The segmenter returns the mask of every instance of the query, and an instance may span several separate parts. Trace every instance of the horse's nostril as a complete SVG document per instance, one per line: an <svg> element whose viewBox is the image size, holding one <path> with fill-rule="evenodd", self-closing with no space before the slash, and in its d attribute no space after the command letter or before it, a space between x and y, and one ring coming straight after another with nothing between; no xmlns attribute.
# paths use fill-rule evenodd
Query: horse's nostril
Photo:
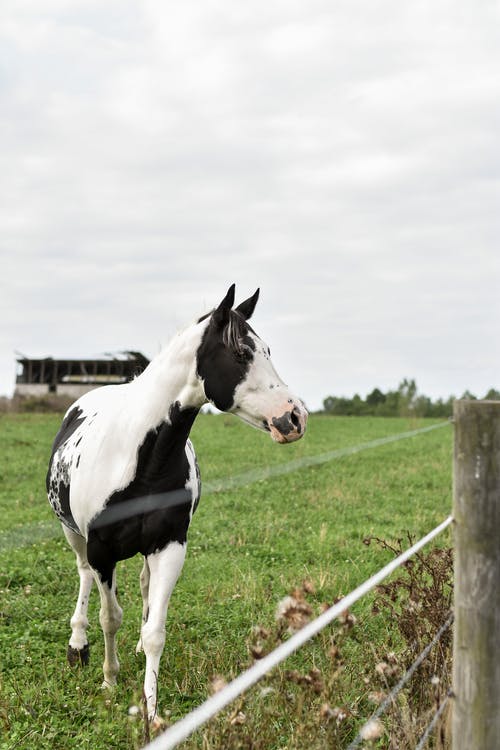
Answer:
<svg viewBox="0 0 500 750"><path fill-rule="evenodd" d="M300 421L298 413L296 409L294 409L291 413L291 421L294 426L296 429L300 427Z"/></svg>

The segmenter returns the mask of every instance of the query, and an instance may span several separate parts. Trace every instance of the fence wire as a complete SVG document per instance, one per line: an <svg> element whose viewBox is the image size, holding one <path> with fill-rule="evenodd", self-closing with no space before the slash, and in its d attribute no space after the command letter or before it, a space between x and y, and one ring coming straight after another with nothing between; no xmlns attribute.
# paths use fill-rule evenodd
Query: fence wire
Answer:
<svg viewBox="0 0 500 750"><path fill-rule="evenodd" d="M452 696L452 692L449 691L434 715L428 726L419 741L414 750L422 750L426 744L436 725L439 719L444 711L449 700Z"/></svg>
<svg viewBox="0 0 500 750"><path fill-rule="evenodd" d="M397 441L410 438L449 425L449 420L409 431L396 433L359 444L311 456L306 456L290 461L272 466L263 466L232 476L210 481L202 481L202 496L229 491L255 483L284 475L297 470L322 464ZM106 507L100 518L93 524L102 526L146 512L171 508L191 502L191 496L186 490L181 489L169 492L137 497L113 506ZM60 534L60 524L55 520L51 520L29 523L6 530L0 530L0 553L54 538Z"/></svg>
<svg viewBox="0 0 500 750"><path fill-rule="evenodd" d="M261 659L226 686L169 728L147 746L147 750L171 750L184 740L235 699L262 678L266 674L319 632L366 594L374 588L423 547L447 528L454 519L450 516L425 536L330 608L291 637L268 655Z"/></svg>
<svg viewBox="0 0 500 750"><path fill-rule="evenodd" d="M348 746L345 750L353 750L358 747L363 740L363 730L369 723L376 720L386 711L388 707L411 678L415 671L420 666L434 646L438 642L445 631L449 628L452 623L454 618L452 613L441 627L432 640L423 650L408 669L381 704L364 725L356 737Z"/></svg>

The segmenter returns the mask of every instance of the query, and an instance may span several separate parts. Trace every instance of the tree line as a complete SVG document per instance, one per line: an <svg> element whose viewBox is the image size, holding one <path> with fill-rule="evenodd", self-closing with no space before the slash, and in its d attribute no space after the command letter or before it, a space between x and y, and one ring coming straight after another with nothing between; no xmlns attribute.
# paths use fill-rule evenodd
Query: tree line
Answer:
<svg viewBox="0 0 500 750"><path fill-rule="evenodd" d="M444 399L433 400L427 396L419 394L415 380L405 378L399 385L396 390L390 390L384 393L378 388L374 388L364 399L357 393L352 398L333 396L326 397L323 402L323 412L327 414L354 416L407 416L430 417L452 417L454 396ZM500 400L500 392L492 387L483 398L490 400ZM478 397L466 390L460 398L476 400Z"/></svg>

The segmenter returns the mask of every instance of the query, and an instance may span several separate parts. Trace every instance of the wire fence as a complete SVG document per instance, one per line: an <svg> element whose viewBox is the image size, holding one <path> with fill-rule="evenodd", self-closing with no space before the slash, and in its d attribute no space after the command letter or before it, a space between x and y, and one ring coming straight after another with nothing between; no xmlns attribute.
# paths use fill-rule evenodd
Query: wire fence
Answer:
<svg viewBox="0 0 500 750"><path fill-rule="evenodd" d="M147 750L168 750L175 747L258 681L266 674L337 618L357 601L374 588L451 524L453 519L450 515L438 526L333 606L239 676L182 719L173 725L147 746ZM382 437L356 445L298 459L273 466L254 469L234 476L203 483L203 495L228 491L286 474L300 469L325 463L447 426L450 422L440 422L426 427ZM98 525L107 525L134 515L159 509L173 508L191 501L190 495L185 489L141 497L107 508L98 521ZM47 540L60 534L60 524L54 520L24 525L0 533L0 552ZM380 716L408 680L452 621L448 620L444 625L373 716L369 722ZM359 734L347 750L353 750L360 745L361 738ZM430 734L439 717L436 714L427 730ZM425 742L429 735L425 733L419 742ZM440 708L440 716L444 708L444 701Z"/></svg>
<svg viewBox="0 0 500 750"><path fill-rule="evenodd" d="M414 750L422 750L425 746L435 728L449 701L452 696L452 692L448 691L447 695L440 705L436 711L429 724L424 732Z"/></svg>
<svg viewBox="0 0 500 750"><path fill-rule="evenodd" d="M448 516L444 521L408 549L393 560L334 605L308 624L273 651L261 659L218 692L213 695L182 719L174 724L147 746L147 750L171 750L257 682L266 674L327 626L366 594L378 585L421 549L450 526L453 520L452 516ZM442 627L439 633L426 649L426 655L451 622L447 622Z"/></svg>
<svg viewBox="0 0 500 750"><path fill-rule="evenodd" d="M303 456L294 460L270 466L260 467L231 476L202 482L202 491L203 497L211 494L225 492L284 475L301 469L326 463L346 457L371 449L426 433L450 425L447 420L413 430L396 433L355 445L309 456ZM94 525L101 526L131 517L136 514L178 506L191 501L191 496L186 490L182 489L165 493L136 497L118 505L108 506ZM0 553L60 536L60 524L52 517L43 521L28 523L6 530L0 530Z"/></svg>
<svg viewBox="0 0 500 750"><path fill-rule="evenodd" d="M395 699L404 686L409 682L414 673L423 662L433 648L453 622L453 613L440 628L432 640L417 657L412 664L373 714L361 729L357 736L348 746L345 750L354 750L360 745L364 738L364 731L369 723L377 720L395 700Z"/></svg>

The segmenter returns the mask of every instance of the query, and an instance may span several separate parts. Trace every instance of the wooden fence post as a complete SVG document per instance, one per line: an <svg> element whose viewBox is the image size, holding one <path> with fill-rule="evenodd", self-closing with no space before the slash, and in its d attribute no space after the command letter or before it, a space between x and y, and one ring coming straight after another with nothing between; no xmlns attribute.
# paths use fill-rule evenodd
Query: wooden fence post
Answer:
<svg viewBox="0 0 500 750"><path fill-rule="evenodd" d="M500 657L499 652L500 630L500 401L463 401L455 402L454 411L455 426L454 471L455 569L454 613L453 691L452 750L492 750L500 748Z"/></svg>

